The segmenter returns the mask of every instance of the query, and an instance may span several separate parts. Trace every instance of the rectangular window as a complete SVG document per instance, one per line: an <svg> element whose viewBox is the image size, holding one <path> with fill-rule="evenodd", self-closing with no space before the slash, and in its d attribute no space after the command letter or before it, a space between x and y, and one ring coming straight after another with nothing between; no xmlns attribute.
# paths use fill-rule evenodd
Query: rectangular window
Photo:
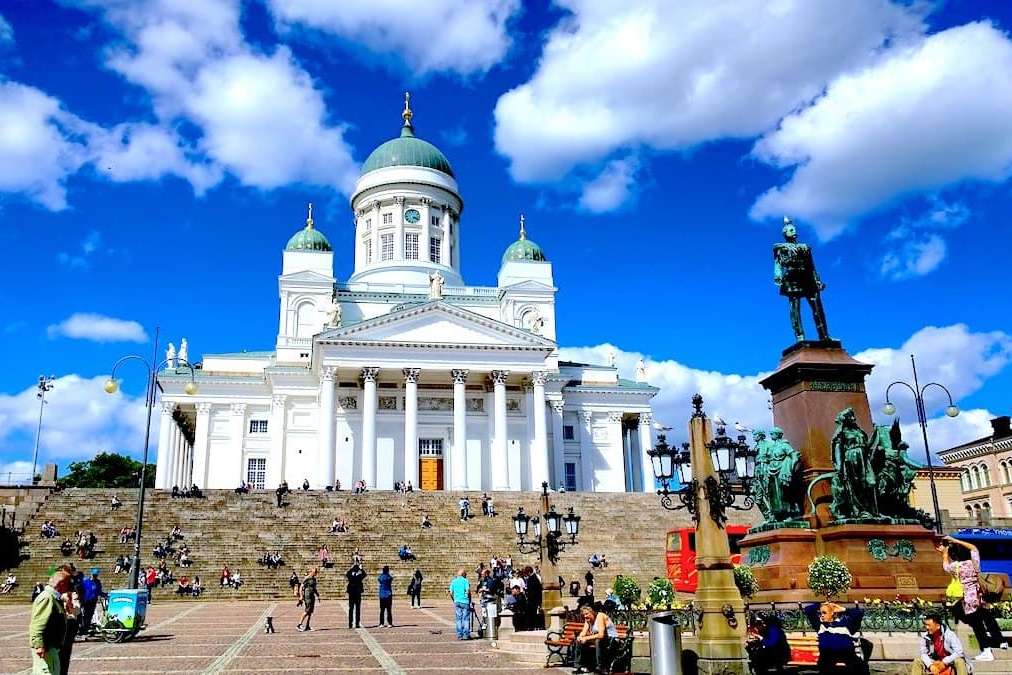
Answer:
<svg viewBox="0 0 1012 675"><path fill-rule="evenodd" d="M418 259L419 251L419 237L418 233L406 233L404 245L405 253L405 259L416 260Z"/></svg>
<svg viewBox="0 0 1012 675"><path fill-rule="evenodd" d="M419 439L419 452L420 456L430 456L441 457L443 454L443 439Z"/></svg>
<svg viewBox="0 0 1012 675"><path fill-rule="evenodd" d="M389 260L393 259L393 234L382 234L380 238L381 252L381 261Z"/></svg>
<svg viewBox="0 0 1012 675"><path fill-rule="evenodd" d="M430 240L430 261L439 264L441 260L440 252L441 242L440 238L436 237L432 237Z"/></svg>
<svg viewBox="0 0 1012 675"><path fill-rule="evenodd" d="M385 213L383 214L382 215L382 223L385 224L391 224L392 222L392 213Z"/></svg>
<svg viewBox="0 0 1012 675"><path fill-rule="evenodd" d="M372 248L370 239L366 239L362 242L365 249L365 264L371 264L372 260Z"/></svg>
<svg viewBox="0 0 1012 675"><path fill-rule="evenodd" d="M267 433L268 425L268 420L250 420L249 429L249 433L253 434L260 433Z"/></svg>
<svg viewBox="0 0 1012 675"><path fill-rule="evenodd" d="M371 229L371 218L367 218L365 221L365 226L367 230L370 229Z"/></svg>
<svg viewBox="0 0 1012 675"><path fill-rule="evenodd" d="M265 489L266 467L266 458L249 458L247 468L247 476L246 480L252 489Z"/></svg>
<svg viewBox="0 0 1012 675"><path fill-rule="evenodd" d="M563 430L563 440L574 440L575 438L574 425L564 425Z"/></svg>
<svg viewBox="0 0 1012 675"><path fill-rule="evenodd" d="M432 227L433 226L439 226L440 222L440 220L438 216L433 215L430 219Z"/></svg>
<svg viewBox="0 0 1012 675"><path fill-rule="evenodd" d="M567 491L576 491L577 487L576 478L576 464L573 462L565 462L565 486Z"/></svg>

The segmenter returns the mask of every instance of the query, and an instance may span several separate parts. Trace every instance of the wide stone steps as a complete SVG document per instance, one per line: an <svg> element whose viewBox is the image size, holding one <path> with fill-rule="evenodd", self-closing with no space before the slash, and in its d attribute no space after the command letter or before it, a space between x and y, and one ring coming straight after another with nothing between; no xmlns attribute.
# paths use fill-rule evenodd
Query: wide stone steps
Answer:
<svg viewBox="0 0 1012 675"><path fill-rule="evenodd" d="M316 550L326 544L336 567L321 572L320 589L325 598L343 596L345 570L356 548L363 554L371 578L384 563L391 566L401 593L416 566L425 574L425 593L440 593L460 565L470 570L493 555L512 556L515 566L539 564L537 554L521 554L516 547L512 516L521 505L529 515L540 512L539 493L494 493L497 518L483 518L480 513L480 494L470 493L473 517L465 524L457 516L457 499L464 493L436 492L348 494L298 491L288 496L286 508L276 508L273 491L238 496L231 491L209 491L206 499L172 499L166 491L147 491L141 556L145 565L152 561L151 548L176 525L181 528L195 564L184 571L170 561L174 575L200 576L208 590L207 597L244 598L287 597L290 593L287 582L293 566L300 576L317 563ZM664 547L666 530L691 524L685 511L671 512L661 509L655 495L567 493L551 495L550 500L562 514L572 505L581 519L579 544L564 551L554 573L582 582L591 552L606 553L612 566L595 573L598 590L603 591L617 573L633 575L645 586L654 576L665 576ZM113 490L70 489L50 496L27 528L25 553L31 556L19 567L20 594L27 596L34 581L44 579L54 565L77 557L65 558L59 553L59 542L79 529L94 531L99 540L95 558L75 564L102 569L107 586L125 578L110 574L116 556L132 554L132 544L118 544L120 527L133 525L136 517L136 495L116 490L124 505L114 513L109 505ZM242 573L245 583L240 590L218 588L218 575L223 564ZM272 571L255 563L265 550L281 550L286 566ZM53 519L62 534L49 540L38 536L42 521ZM346 518L352 531L342 534L327 534L332 518ZM401 562L396 555L401 544L409 544L419 559L415 562ZM434 527L424 530L419 526L422 515L427 513ZM547 561L541 564L544 577L549 578L554 572ZM175 588L156 589L156 596L169 596Z"/></svg>

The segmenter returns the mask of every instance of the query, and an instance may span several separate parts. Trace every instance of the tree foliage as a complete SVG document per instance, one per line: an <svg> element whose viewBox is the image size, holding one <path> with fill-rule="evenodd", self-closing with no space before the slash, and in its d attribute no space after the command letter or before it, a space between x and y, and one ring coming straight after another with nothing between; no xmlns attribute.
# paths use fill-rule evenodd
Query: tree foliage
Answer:
<svg viewBox="0 0 1012 675"><path fill-rule="evenodd" d="M91 460L70 463L67 475L60 479L60 484L64 487L97 488L134 488L138 487L142 463L127 456L116 453L100 452ZM155 464L148 464L145 474L146 487L154 487L155 473Z"/></svg>

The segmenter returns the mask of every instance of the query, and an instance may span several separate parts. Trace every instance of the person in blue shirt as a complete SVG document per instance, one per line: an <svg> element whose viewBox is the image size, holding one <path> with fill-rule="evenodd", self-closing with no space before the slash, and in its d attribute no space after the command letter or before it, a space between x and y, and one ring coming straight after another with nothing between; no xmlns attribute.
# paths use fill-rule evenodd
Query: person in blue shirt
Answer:
<svg viewBox="0 0 1012 675"><path fill-rule="evenodd" d="M805 607L804 612L813 628L818 631L817 636L819 651L818 667L820 675L861 675L869 673L867 664L855 649L855 638L860 631L864 611L858 607L846 608L833 602L825 602L820 604L812 604Z"/></svg>
<svg viewBox="0 0 1012 675"><path fill-rule="evenodd" d="M392 611L393 589L392 590L393 579L388 566L384 566L377 579L378 583L378 592L380 608L379 623L380 627L393 628Z"/></svg>
<svg viewBox="0 0 1012 675"><path fill-rule="evenodd" d="M99 568L92 568L90 571L90 576L82 582L82 629L84 633L89 635L93 633L92 622L96 606L98 602L99 598L108 596L103 590L101 581L99 579Z"/></svg>
<svg viewBox="0 0 1012 675"><path fill-rule="evenodd" d="M470 584L466 577L466 572L465 568L460 568L456 576L449 585L449 593L454 603L456 635L458 640L470 640L471 625L470 627L471 599Z"/></svg>
<svg viewBox="0 0 1012 675"><path fill-rule="evenodd" d="M781 672L790 660L791 650L778 616L772 614L766 615L760 614L755 617L749 629L749 635L746 647L751 662L753 673L765 673L770 671Z"/></svg>

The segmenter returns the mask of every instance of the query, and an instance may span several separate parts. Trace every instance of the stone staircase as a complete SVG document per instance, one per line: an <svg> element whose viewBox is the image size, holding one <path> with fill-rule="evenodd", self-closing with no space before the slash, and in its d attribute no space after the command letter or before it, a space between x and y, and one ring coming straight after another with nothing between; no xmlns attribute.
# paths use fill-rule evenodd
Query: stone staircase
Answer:
<svg viewBox="0 0 1012 675"><path fill-rule="evenodd" d="M529 515L539 512L539 493L495 493L496 519L480 516L480 494L468 493L478 514L466 523L460 521L456 507L460 492L416 492L405 495L388 492L361 494L296 491L287 497L288 506L277 509L271 490L238 496L232 491L208 491L205 499L174 499L164 490L147 491L141 562L153 564L152 547L178 524L191 550L194 564L184 571L170 562L174 575L199 576L207 589L205 598L256 599L285 597L290 594L287 581L293 566L301 578L316 561L316 549L325 543L336 566L320 572L320 591L323 598L344 596L344 573L356 548L362 551L370 577L367 593L375 592L375 576L383 564L391 565L397 593L405 592L409 576L417 566L425 576L424 595L440 595L460 565L469 571L493 555L513 556L514 566L538 564L537 554L521 554L516 550L512 516L521 504ZM619 494L569 493L551 495L551 501L562 514L572 505L581 519L579 543L562 553L557 572L567 581L578 578L582 584L591 552L606 553L611 566L595 573L597 587L601 593L619 573L634 576L644 588L654 576L665 576L665 534L668 529L692 524L686 511L671 512L663 509L653 494ZM112 574L114 560L121 554L130 555L133 544L118 544L120 527L135 524L137 495L118 490L124 506L114 513L109 506L113 489L69 489L51 495L26 527L27 556L18 569L19 587L0 602L25 601L36 580L44 580L53 566L72 559L81 568L100 567L106 588L126 586L126 576ZM94 531L99 541L94 559L83 561L60 555L59 542L79 529ZM245 582L239 590L218 588L219 573L223 564L241 572ZM286 566L273 571L255 563L265 550L281 549ZM62 534L53 540L39 537L39 527L46 519L53 519ZM351 531L346 534L328 534L333 517L346 518ZM418 557L417 562L400 562L396 552L402 544L409 544ZM174 597L174 586L154 590L155 597ZM422 530L419 525L423 514L427 513L434 527ZM541 566L547 579L553 570L546 560Z"/></svg>

